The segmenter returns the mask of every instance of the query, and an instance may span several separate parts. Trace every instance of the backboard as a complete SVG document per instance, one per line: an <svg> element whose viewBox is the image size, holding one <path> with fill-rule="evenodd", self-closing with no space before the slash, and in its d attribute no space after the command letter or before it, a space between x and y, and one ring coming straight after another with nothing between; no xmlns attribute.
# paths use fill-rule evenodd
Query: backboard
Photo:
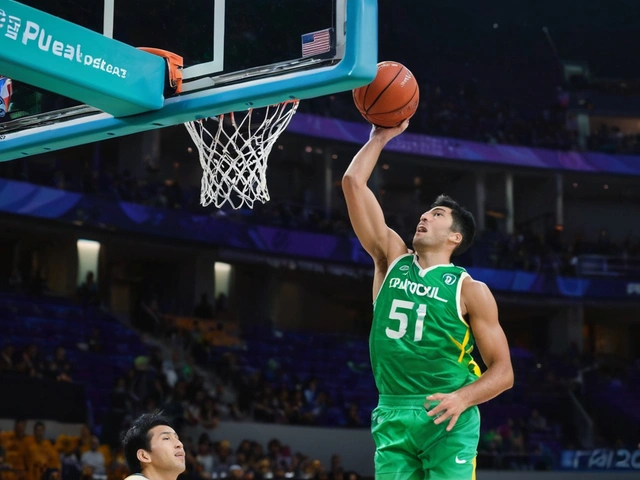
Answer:
<svg viewBox="0 0 640 480"><path fill-rule="evenodd" d="M250 107L259 107L290 99L302 99L344 91L367 83L375 77L377 58L377 0L192 0L20 0L22 4L63 19L133 47L152 47L170 51L184 57L184 91L178 96L166 98L161 109L126 117L115 117L82 102L21 82L19 78L0 79L0 89L9 84L12 92L9 99L4 95L5 111L0 117L0 161L184 122ZM0 9L9 10L14 1L0 0ZM0 56L0 76L4 72Z"/></svg>

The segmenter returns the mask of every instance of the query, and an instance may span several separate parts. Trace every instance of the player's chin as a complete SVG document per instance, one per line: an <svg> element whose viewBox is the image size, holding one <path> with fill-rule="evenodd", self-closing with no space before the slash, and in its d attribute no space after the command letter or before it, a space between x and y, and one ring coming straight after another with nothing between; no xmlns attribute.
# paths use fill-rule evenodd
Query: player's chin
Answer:
<svg viewBox="0 0 640 480"><path fill-rule="evenodd" d="M413 246L421 246L426 244L425 232L418 232L414 235L413 240Z"/></svg>

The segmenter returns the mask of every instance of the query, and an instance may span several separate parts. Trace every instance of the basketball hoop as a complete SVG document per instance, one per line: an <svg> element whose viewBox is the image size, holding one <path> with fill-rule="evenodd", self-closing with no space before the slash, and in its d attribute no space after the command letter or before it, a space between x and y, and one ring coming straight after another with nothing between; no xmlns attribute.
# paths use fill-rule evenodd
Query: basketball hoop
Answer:
<svg viewBox="0 0 640 480"><path fill-rule="evenodd" d="M200 162L203 169L200 204L204 207L213 204L218 208L227 203L235 209L245 206L252 208L255 201L265 203L270 200L266 178L267 160L275 142L290 122L297 109L299 101L292 100L258 110L249 109L239 121L243 113L229 113L213 118L193 121L184 123L198 150ZM216 128L212 122L218 123ZM265 118L259 118L262 113Z"/></svg>

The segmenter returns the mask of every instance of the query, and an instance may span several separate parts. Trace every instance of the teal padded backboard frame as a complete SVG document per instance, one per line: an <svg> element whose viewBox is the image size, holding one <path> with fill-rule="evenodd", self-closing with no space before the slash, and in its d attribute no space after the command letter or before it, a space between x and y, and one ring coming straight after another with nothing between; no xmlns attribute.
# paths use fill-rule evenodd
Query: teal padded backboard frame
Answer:
<svg viewBox="0 0 640 480"><path fill-rule="evenodd" d="M337 45L340 58L331 61L313 60L281 66L266 67L254 72L237 72L232 79L216 78L200 79L193 85L185 84L185 93L166 99L162 108L144 113L118 118L89 106L77 107L71 112L56 116L54 112L45 115L41 122L16 131L0 132L0 162L65 148L178 124L231 112L263 107L292 99L306 99L350 90L372 82L377 70L377 0L338 0L338 8L344 8L343 21L337 24L337 29L344 28L337 36L345 39L344 45Z"/></svg>

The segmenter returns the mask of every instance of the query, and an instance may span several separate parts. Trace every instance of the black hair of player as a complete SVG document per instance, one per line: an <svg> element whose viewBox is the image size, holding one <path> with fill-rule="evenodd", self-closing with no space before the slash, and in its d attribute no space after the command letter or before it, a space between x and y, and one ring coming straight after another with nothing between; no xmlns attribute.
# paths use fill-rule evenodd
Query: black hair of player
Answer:
<svg viewBox="0 0 640 480"><path fill-rule="evenodd" d="M451 231L462 234L462 240L452 253L453 257L463 254L472 244L475 236L476 224L472 213L460 205L450 197L444 194L437 197L431 207L431 209L438 207L446 207L450 209L452 214L452 222Z"/></svg>
<svg viewBox="0 0 640 480"><path fill-rule="evenodd" d="M168 426L173 428L171 421L163 415L161 411L144 414L137 418L123 436L122 444L126 462L132 474L142 472L142 466L137 456L138 450L142 449L147 451L151 451L151 439L150 430L157 426Z"/></svg>

